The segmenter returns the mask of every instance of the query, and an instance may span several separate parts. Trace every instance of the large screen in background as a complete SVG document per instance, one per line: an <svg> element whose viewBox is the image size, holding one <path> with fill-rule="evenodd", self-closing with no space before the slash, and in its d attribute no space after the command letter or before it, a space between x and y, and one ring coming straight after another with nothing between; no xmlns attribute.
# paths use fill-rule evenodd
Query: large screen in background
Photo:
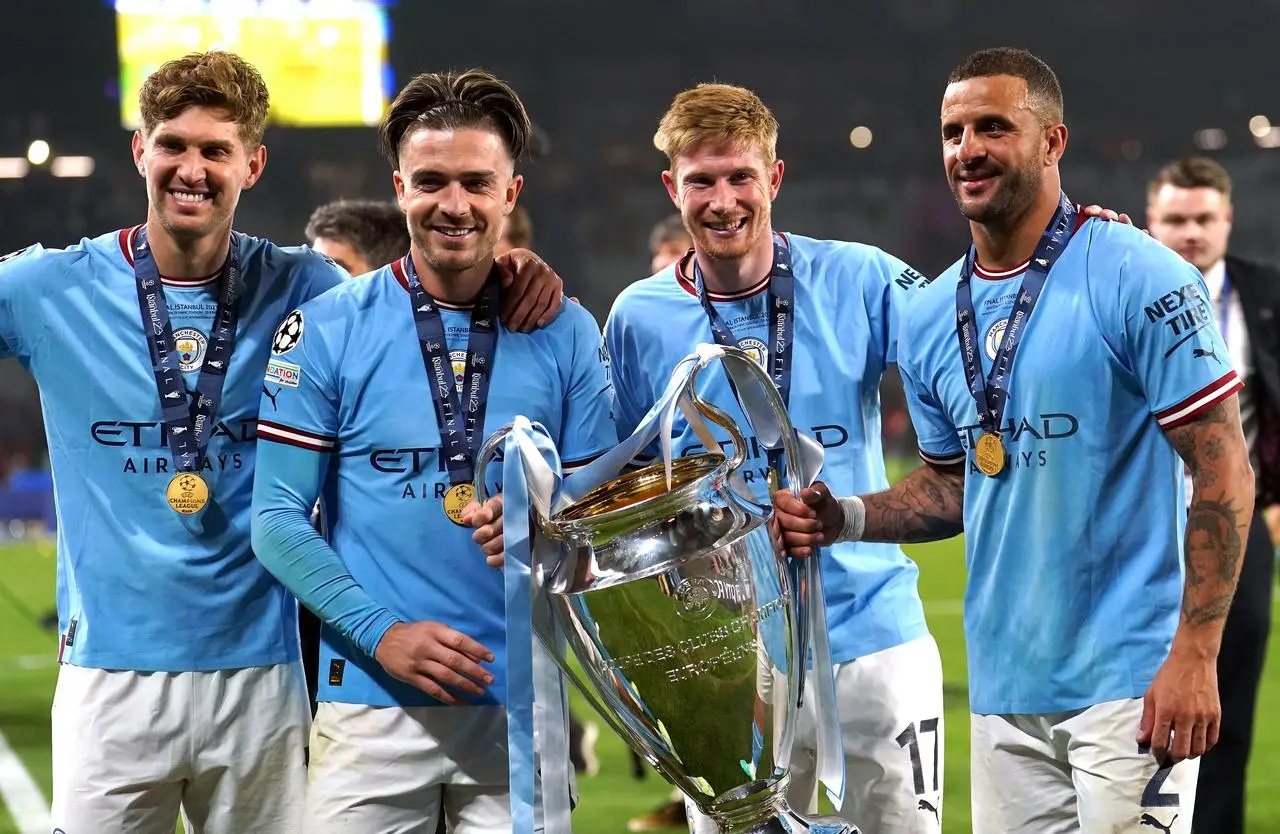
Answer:
<svg viewBox="0 0 1280 834"><path fill-rule="evenodd" d="M301 128L376 125L387 106L387 59L388 23L384 0L115 0L120 78L121 119L125 127L135 128L139 125L138 94L145 78L167 60L195 51L224 49L242 56L261 72L270 92L270 123Z"/></svg>

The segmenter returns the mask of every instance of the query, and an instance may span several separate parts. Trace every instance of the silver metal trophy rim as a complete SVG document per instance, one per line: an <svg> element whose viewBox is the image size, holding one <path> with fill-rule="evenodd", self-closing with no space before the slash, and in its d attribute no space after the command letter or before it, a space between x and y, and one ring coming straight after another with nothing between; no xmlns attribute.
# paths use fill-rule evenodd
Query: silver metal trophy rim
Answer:
<svg viewBox="0 0 1280 834"><path fill-rule="evenodd" d="M687 456L671 461L672 484L667 488L664 463L659 461L634 471L623 473L596 487L566 507L546 518L536 518L540 528L561 538L582 542L589 541L594 528L621 523L634 516L654 511L657 505L669 502L676 505L694 491L705 476L714 472L717 478L723 478L743 464L746 458L746 440L732 418L724 411L698 395L696 385L698 376L707 365L700 361L683 385L681 396L687 394L692 405L705 417L727 432L733 445L733 455L727 455L722 451ZM661 474L661 488L644 497L601 512L588 514L586 508L599 501L601 496L623 481L646 480ZM477 497L483 497L485 470L494 453L510 433L513 424L507 423L488 438L476 457L475 484ZM756 373L762 386L766 385L781 409L782 404L770 380L749 355L737 348L723 348L727 358L738 358Z"/></svg>

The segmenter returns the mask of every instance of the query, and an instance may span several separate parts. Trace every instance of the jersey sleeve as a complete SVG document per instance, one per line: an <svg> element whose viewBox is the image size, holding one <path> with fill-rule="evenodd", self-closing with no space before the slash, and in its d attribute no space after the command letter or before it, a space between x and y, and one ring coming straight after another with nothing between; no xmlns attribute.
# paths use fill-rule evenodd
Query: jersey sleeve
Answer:
<svg viewBox="0 0 1280 834"><path fill-rule="evenodd" d="M615 405L608 350L594 320L586 310L571 302L566 302L573 307L565 312L573 316L572 344L572 359L559 444L566 467L570 467L588 462L616 444Z"/></svg>
<svg viewBox="0 0 1280 834"><path fill-rule="evenodd" d="M0 358L16 357L24 361L29 359L34 338L34 329L43 325L25 310L24 298L31 287L50 280L53 272L60 268L54 253L49 252L38 244L0 257Z"/></svg>
<svg viewBox="0 0 1280 834"><path fill-rule="evenodd" d="M967 458L967 453L959 440L956 427L934 391L921 367L921 356L925 353L921 341L910 337L910 317L904 314L899 338L899 372L902 380L908 408L916 435L921 458L928 463L939 465L950 465L962 462Z"/></svg>
<svg viewBox="0 0 1280 834"><path fill-rule="evenodd" d="M900 323L909 302L918 290L928 285L929 281L925 276L901 260L887 253L880 252L876 281L868 282L875 297L868 299L870 309L880 314L872 319L876 345L882 347L885 365L898 363Z"/></svg>
<svg viewBox="0 0 1280 834"><path fill-rule="evenodd" d="M277 329L266 374L260 414L253 498L252 545L259 560L305 605L372 657L385 632L399 621L390 610L374 601L353 577L341 559L311 524L311 515L329 469L330 455L335 451L338 431L338 402L332 376L334 365L317 333L306 333L306 309L291 312Z"/></svg>
<svg viewBox="0 0 1280 834"><path fill-rule="evenodd" d="M299 283L300 293L295 303L301 304L326 292L349 278L348 273L329 257L303 246L304 257L300 268Z"/></svg>
<svg viewBox="0 0 1280 834"><path fill-rule="evenodd" d="M335 450L337 439L337 392L334 380L337 363L330 358L314 322L308 323L309 312L303 307L289 313L278 326L272 338L272 352L265 370L262 401L257 431L261 439L327 453Z"/></svg>
<svg viewBox="0 0 1280 834"><path fill-rule="evenodd" d="M1243 384L1236 373L1217 324L1209 293L1199 272L1161 244L1142 237L1128 242L1127 251L1119 254L1094 245L1090 253L1090 292L1119 299L1116 308L1122 335L1121 352L1130 370L1136 377L1161 428L1168 429L1182 425L1241 390Z"/></svg>

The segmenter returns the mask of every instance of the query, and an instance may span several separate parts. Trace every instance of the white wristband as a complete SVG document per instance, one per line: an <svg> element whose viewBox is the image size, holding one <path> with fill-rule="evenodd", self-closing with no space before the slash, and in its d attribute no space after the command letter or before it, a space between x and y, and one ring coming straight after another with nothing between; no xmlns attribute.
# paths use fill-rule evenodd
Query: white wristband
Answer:
<svg viewBox="0 0 1280 834"><path fill-rule="evenodd" d="M865 503L857 495L848 497L837 497L836 500L841 509L844 521L842 529L837 538L837 542L854 541L860 541L864 533L866 517Z"/></svg>

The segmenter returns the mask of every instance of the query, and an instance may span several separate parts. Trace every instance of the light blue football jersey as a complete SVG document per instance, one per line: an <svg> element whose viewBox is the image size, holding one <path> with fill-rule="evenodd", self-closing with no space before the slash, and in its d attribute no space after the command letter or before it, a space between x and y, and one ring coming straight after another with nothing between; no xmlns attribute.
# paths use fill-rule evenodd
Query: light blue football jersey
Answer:
<svg viewBox="0 0 1280 834"><path fill-rule="evenodd" d="M887 488L882 446L879 385L886 366L896 360L897 309L926 279L904 263L873 246L818 240L787 234L794 284L794 320L789 411L795 427L810 434L826 449L822 478L836 494L864 493ZM700 343L715 341L708 318L696 295L686 259L624 289L614 304L604 330L614 375L620 432L626 437L662 393L674 366ZM918 569L895 544L837 543L822 550L824 585L833 661L844 662L925 636L927 629L917 588ZM764 363L767 357L767 277L757 285L732 297L710 293L712 302L741 347ZM701 375L700 394L725 409L749 436L749 424L737 405L722 368L716 367ZM768 503L766 449L751 435L743 477L761 501ZM682 456L703 450L683 417L673 426L673 455ZM726 452L731 448L727 435L716 434Z"/></svg>
<svg viewBox="0 0 1280 834"><path fill-rule="evenodd" d="M453 523L444 512L443 496L451 484L401 260L342 286L296 311L290 337L278 341L265 376L275 399L264 400L254 509L258 554L300 598L326 621L322 638L319 700L384 706L440 706L424 692L390 677L372 656L384 632L395 622L437 621L466 634L494 652L493 683L475 703L505 703L505 609L502 572L487 566L470 528ZM485 438L520 414L545 426L555 439L566 467L582 464L616 444L608 366L599 329L585 308L567 302L564 311L548 326L525 335L499 328L483 428ZM456 384L461 387L469 336L470 311L440 306ZM307 516L319 495L329 544L310 529ZM486 478L491 495L500 491L501 467L495 463Z"/></svg>
<svg viewBox="0 0 1280 834"><path fill-rule="evenodd" d="M980 714L1044 713L1077 709L1108 701L1142 696L1167 654L1179 617L1182 592L1184 510L1181 463L1163 431L1187 421L1241 388L1222 342L1200 273L1168 249L1130 226L1091 220L1082 225L1053 266L1027 327L1012 369L1002 429L1009 461L998 478L981 475L970 453L981 429L964 375L956 326L956 290L960 261L915 298L903 318L899 364L924 459L941 463L968 461L964 514L968 571L965 606L971 709ZM984 373L988 372L1020 285L1022 268L993 276L978 271L971 283Z"/></svg>
<svg viewBox="0 0 1280 834"><path fill-rule="evenodd" d="M137 226L56 250L33 246L0 262L0 356L16 356L38 382L58 507L57 592L63 662L87 667L148 671L177 671L230 669L297 660L296 602L255 559L249 544L249 515L258 410L272 334L284 313L342 281L344 274L331 261L305 248L281 248L261 239L236 234L243 284L236 343L202 473L211 486L213 502L195 533L166 502L166 487L174 472L161 419L161 403L143 326L130 250ZM192 391L207 348L218 283L217 275L205 280L163 281L184 383Z"/></svg>

